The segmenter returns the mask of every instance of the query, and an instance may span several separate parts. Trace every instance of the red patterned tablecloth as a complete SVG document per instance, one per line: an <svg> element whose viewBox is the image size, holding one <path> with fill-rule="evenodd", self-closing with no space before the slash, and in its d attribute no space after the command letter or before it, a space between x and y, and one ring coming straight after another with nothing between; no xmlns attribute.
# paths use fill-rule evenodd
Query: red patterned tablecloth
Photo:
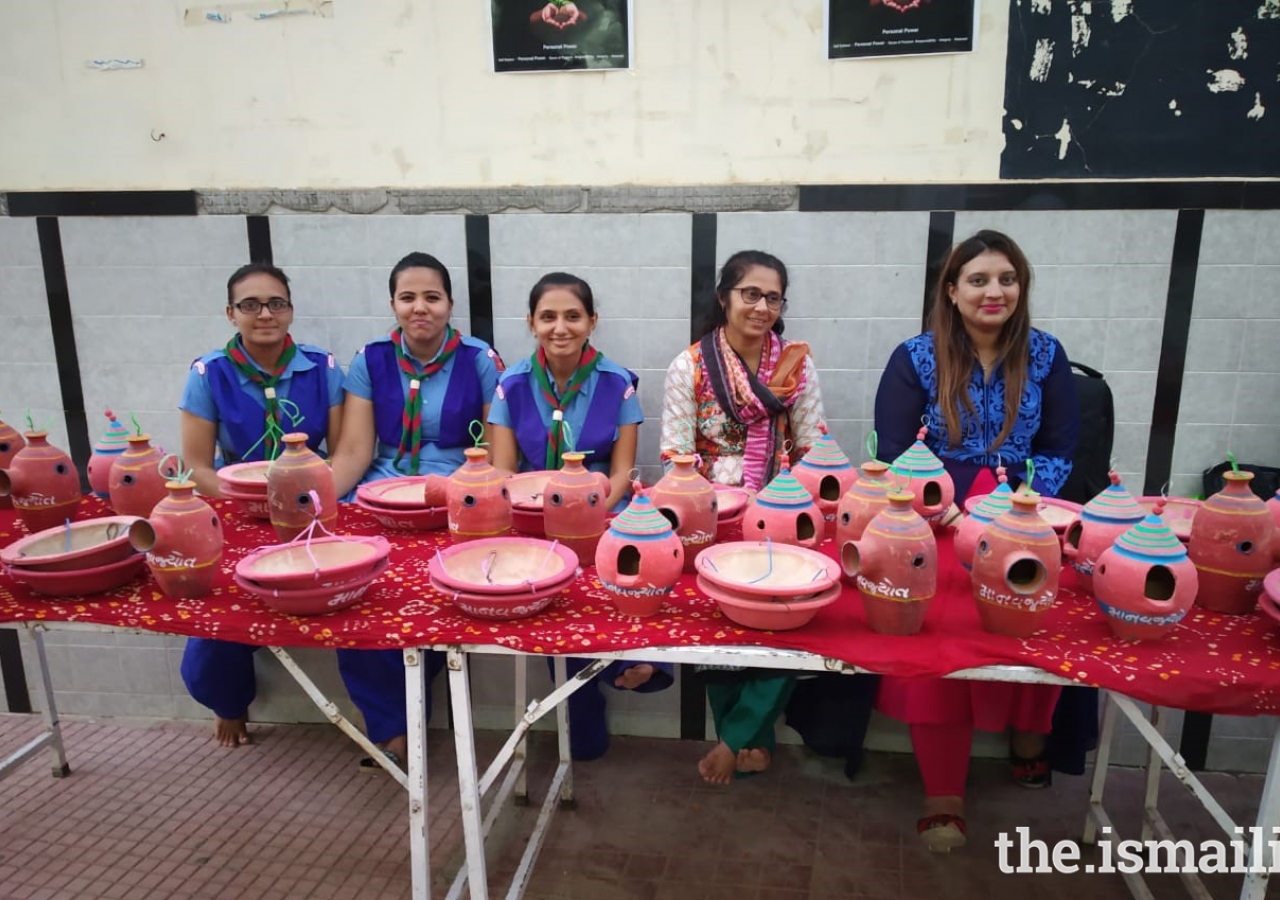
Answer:
<svg viewBox="0 0 1280 900"><path fill-rule="evenodd" d="M342 506L338 531L355 534L385 533L393 545L391 565L358 605L323 617L297 618L276 613L238 590L230 577L236 563L255 547L277 543L269 524L240 516L228 501L212 501L224 521L227 543L215 589L206 599L176 601L163 596L148 575L116 591L88 598L44 598L0 573L0 622L41 621L83 622L173 634L220 638L258 645L384 648L456 643L495 644L530 653L557 654L675 646L758 645L802 650L835 658L882 673L926 677L989 664L1028 664L1084 684L1107 687L1144 701L1207 712L1252 715L1280 713L1280 628L1260 614L1241 617L1217 615L1196 607L1167 638L1149 644L1114 639L1095 604L1078 591L1068 573L1046 629L1022 641L988 634L980 628L967 576L956 561L948 539L940 540L940 587L921 634L909 637L880 636L869 631L857 592L849 588L806 627L792 631L764 632L741 628L723 617L713 601L697 593L691 576L684 576L659 616L641 620L615 614L590 566L541 616L511 622L482 621L465 615L428 585L428 566L435 549L449 541L446 532L387 532L356 506ZM12 511L0 509L0 547L26 534ZM77 519L110 514L101 500L86 497Z"/></svg>

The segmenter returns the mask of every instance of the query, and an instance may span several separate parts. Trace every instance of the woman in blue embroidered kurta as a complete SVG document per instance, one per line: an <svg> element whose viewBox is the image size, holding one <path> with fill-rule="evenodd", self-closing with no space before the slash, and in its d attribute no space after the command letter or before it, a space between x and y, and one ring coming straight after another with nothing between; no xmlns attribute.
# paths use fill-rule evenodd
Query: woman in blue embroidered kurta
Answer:
<svg viewBox="0 0 1280 900"><path fill-rule="evenodd" d="M463 450L475 442L468 429L472 422L484 423L500 366L498 355L483 341L459 334L449 322L453 306L449 271L437 258L417 252L405 256L393 269L389 280L390 302L398 327L389 335L370 342L356 354L348 370L343 434L332 464L338 496L346 496L359 483L412 474L450 474L464 462ZM405 759L407 733L403 660L400 651L338 650L339 669L351 699L363 713L369 737L397 762ZM428 671L433 677L443 665L443 654L427 653ZM362 760L362 765L372 767L372 760Z"/></svg>
<svg viewBox="0 0 1280 900"><path fill-rule="evenodd" d="M590 286L578 277L557 271L541 278L530 291L528 325L540 344L529 358L519 361L503 374L489 411L488 428L493 463L500 468L523 471L560 468L565 450L589 451L587 466L610 477L609 506L619 510L629 499L629 478L635 459L639 424L644 419L636 394L637 376L607 359L588 342L598 319ZM616 662L608 666L595 680L570 696L571 754L577 760L595 759L605 752L608 742L604 699L597 686L601 680L616 687L646 692L664 689L672 683L671 666ZM567 666L570 677L589 662L571 657Z"/></svg>
<svg viewBox="0 0 1280 900"><path fill-rule="evenodd" d="M1079 411L1067 356L1057 339L1031 327L1028 307L1031 272L1025 256L1013 240L995 231L982 231L953 248L944 265L931 315L932 330L902 343L894 352L878 387L874 420L882 458L893 459L913 442L922 420L928 427L927 443L956 482L956 500L996 486L991 469L1003 464L1013 477L1019 475L1027 458L1035 462L1034 490L1055 495L1070 474L1071 459L1079 439ZM1015 781L1027 787L1045 787L1050 779L1044 744L1061 688L1042 685L1016 685L883 676L877 706L879 710L908 724L925 791L924 809L916 827L928 850L946 852L965 843L964 793L973 730L1013 731L1010 746Z"/></svg>
<svg viewBox="0 0 1280 900"><path fill-rule="evenodd" d="M341 425L343 378L331 354L319 348L294 342L289 334L293 310L287 275L272 265L256 263L241 267L229 278L226 316L238 332L224 348L202 356L192 364L180 404L183 457L201 494L220 496L216 474L219 455L223 464L272 458L279 453L278 437L284 432L305 432L311 449L333 448ZM216 739L225 747L248 742L247 711L256 693L252 645L191 637L187 642L181 666L182 678L193 698L214 711Z"/></svg>

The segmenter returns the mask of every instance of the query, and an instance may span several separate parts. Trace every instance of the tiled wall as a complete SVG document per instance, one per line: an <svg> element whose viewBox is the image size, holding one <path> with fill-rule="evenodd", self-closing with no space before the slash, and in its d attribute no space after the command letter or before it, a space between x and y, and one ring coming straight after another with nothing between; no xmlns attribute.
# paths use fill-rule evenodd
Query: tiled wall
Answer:
<svg viewBox="0 0 1280 900"><path fill-rule="evenodd" d="M134 413L165 447L177 448L177 401L190 359L226 342L225 280L249 256L246 223L241 215L163 218L63 218L60 226L91 436L100 433L102 406ZM787 335L812 345L831 429L850 456L861 457L880 373L894 345L919 329L930 215L926 212L717 214L716 265L741 248L767 249L786 261L791 274ZM1023 245L1036 271L1030 300L1034 323L1059 337L1072 357L1106 372L1117 407L1116 463L1128 484L1141 487L1147 456L1177 211L956 212L957 240L984 226L1006 230ZM655 473L665 366L689 341L692 217L685 213L558 215L532 213L489 216L496 346L511 361L533 350L526 322L528 290L541 274L563 268L592 283L601 317L595 341L606 354L639 372L644 412L638 461L649 478ZM1174 452L1173 493L1198 493L1201 471L1222 459L1230 446L1241 460L1280 465L1280 364L1271 348L1280 344L1280 212L1207 212ZM410 249L431 251L451 268L457 327L470 331L465 220L459 215L275 215L269 220L275 259L293 280L296 337L331 349L344 366L361 345L392 326L386 283L391 266ZM51 634L50 659L65 713L202 718L206 713L186 696L177 671L182 639L108 634ZM0 217L0 418L22 426L27 405L57 443L65 437L35 221ZM616 733L678 734L678 689L648 696L607 691ZM1263 768L1269 720L1216 718L1209 762L1223 768ZM257 720L314 721L322 718L268 654L258 654L260 693L250 715ZM509 721L511 659L483 659L474 668L473 689L479 722L493 726ZM305 650L297 658L336 697L343 697L332 654ZM879 723L871 745L904 749L906 737L897 725ZM532 690L546 685L545 664L528 662ZM1127 737L1120 758L1137 762L1141 748ZM436 687L436 724L444 723L443 678ZM31 650L24 654L31 686L38 684Z"/></svg>

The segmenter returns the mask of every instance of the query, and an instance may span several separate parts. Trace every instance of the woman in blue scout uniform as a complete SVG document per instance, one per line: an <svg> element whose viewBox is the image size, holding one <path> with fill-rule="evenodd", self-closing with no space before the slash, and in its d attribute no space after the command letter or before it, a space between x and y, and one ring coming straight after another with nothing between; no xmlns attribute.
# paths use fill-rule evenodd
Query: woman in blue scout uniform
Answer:
<svg viewBox="0 0 1280 900"><path fill-rule="evenodd" d="M197 359L189 372L180 406L183 457L201 494L219 496L215 462L219 450L222 463L273 459L280 451L279 437L285 432L306 432L311 449L334 447L342 421L343 378L331 354L316 347L295 343L289 333L293 311L287 275L272 265L256 263L241 267L228 279L227 319L238 331L225 347ZM192 637L187 643L180 672L192 697L215 712L215 735L222 746L236 746L249 741L245 721L256 690L252 658L255 646Z"/></svg>
<svg viewBox="0 0 1280 900"><path fill-rule="evenodd" d="M541 278L530 292L527 322L539 345L531 356L514 364L502 377L489 410L488 429L493 465L506 470L553 470L562 467L562 454L570 448L587 453L586 466L609 476L611 486L608 502L611 508L621 509L629 499L630 474L635 462L639 425L644 419L636 394L637 378L633 373L609 360L588 342L598 320L590 285L576 276L557 271ZM599 758L608 747L604 698L597 687L601 679L617 688L649 692L664 689L672 683L671 666L615 661L590 683L570 696L571 756L578 761ZM566 662L570 677L589 663L572 657Z"/></svg>
<svg viewBox="0 0 1280 900"><path fill-rule="evenodd" d="M334 456L333 469L338 497L346 496L357 484L406 475L450 474L464 462L463 450L476 442L470 433L471 422L484 423L502 361L485 342L461 334L449 323L453 305L449 271L436 257L417 251L402 258L393 269L389 278L390 304L398 325L390 334L370 342L355 355L347 372L342 439ZM400 650L338 650L339 669L351 698L364 716L368 736L397 764L405 758L407 725L404 665ZM427 654L428 669L432 677L444 666L442 653ZM373 760L364 759L361 767L377 769ZM426 713L430 716L430 691Z"/></svg>

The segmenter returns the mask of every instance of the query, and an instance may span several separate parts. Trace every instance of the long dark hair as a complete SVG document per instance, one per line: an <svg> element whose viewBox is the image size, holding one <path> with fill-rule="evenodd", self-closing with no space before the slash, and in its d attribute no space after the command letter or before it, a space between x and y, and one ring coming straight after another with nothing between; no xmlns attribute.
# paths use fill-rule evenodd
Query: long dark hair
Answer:
<svg viewBox="0 0 1280 900"><path fill-rule="evenodd" d="M697 337L702 337L727 323L726 309L730 299L730 291L744 278L750 267L759 266L775 271L779 276L784 298L789 284L786 266L780 259L764 251L747 250L734 253L725 263L721 270L716 290L715 303L701 321ZM771 329L775 334L782 335L786 327L781 312Z"/></svg>
<svg viewBox="0 0 1280 900"><path fill-rule="evenodd" d="M1002 445L1016 422L1027 375L1029 357L1031 269L1026 256L1014 240L1001 232L983 229L952 248L938 282L930 322L934 337L938 384L938 402L946 422L950 446L958 446L961 434L960 407L972 414L974 409L968 388L976 352L959 311L950 300L949 289L956 286L960 271L973 259L987 251L1003 254L1014 268L1019 287L1019 300L1012 314L1002 327L997 343L997 362L1003 366L1005 388L1004 419L1001 431L988 448L988 452Z"/></svg>
<svg viewBox="0 0 1280 900"><path fill-rule="evenodd" d="M446 297L452 301L451 279L447 268L440 260L428 253L416 251L406 255L393 267L389 279L389 288L390 296L394 299L396 294L398 278L403 271L413 268L426 268L437 272L441 279Z"/></svg>

